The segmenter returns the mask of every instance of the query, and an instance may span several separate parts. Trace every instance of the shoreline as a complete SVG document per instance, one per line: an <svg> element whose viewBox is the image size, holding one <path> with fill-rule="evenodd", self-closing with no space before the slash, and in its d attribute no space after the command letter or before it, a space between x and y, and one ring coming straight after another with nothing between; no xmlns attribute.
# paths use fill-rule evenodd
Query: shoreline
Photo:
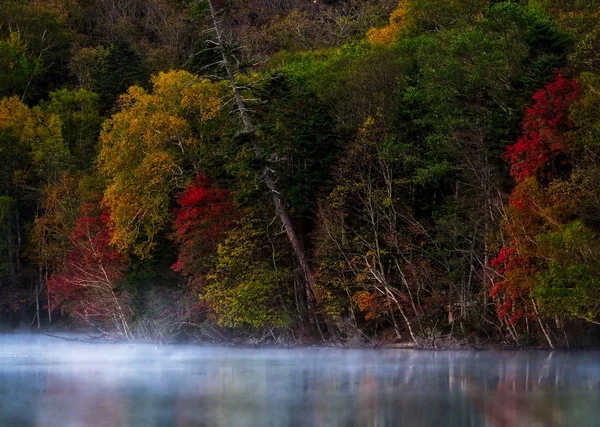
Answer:
<svg viewBox="0 0 600 427"><path fill-rule="evenodd" d="M111 344L153 344L158 346L167 345L196 345L202 347L218 347L263 349L286 349L323 348L357 350L401 350L424 351L478 351L501 352L508 351L512 352L519 351L558 351L562 352L569 351L600 351L600 346L557 347L553 349L549 347L539 346L516 346L490 342L477 344L473 343L467 343L463 345L418 345L413 342L351 343L335 342L310 341L302 342L279 342L253 343L235 339L218 341L202 340L197 338L181 339L175 339L171 341L161 340L136 339L126 340L116 336L100 335L93 331L77 331L71 330L51 331L43 331L5 330L0 332L0 336L43 336L58 340L92 344L96 343Z"/></svg>

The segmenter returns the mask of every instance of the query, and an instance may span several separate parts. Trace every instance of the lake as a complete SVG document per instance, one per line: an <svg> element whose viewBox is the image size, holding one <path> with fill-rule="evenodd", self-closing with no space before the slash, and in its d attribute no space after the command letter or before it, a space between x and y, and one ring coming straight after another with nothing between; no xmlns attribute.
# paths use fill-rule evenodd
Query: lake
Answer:
<svg viewBox="0 0 600 427"><path fill-rule="evenodd" d="M0 427L145 426L228 426L528 426L600 426L600 352L494 351L423 351L390 349L360 350L325 348L305 348L285 349L208 347L188 345L106 344L71 342L43 336L0 335Z"/></svg>

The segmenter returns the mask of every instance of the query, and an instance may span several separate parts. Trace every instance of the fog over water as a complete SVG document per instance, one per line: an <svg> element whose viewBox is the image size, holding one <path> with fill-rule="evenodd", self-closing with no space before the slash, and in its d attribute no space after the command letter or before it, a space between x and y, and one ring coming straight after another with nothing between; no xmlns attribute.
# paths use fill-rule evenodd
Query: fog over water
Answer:
<svg viewBox="0 0 600 427"><path fill-rule="evenodd" d="M596 426L600 425L600 352L512 352L466 351L357 350L322 348L276 349L206 347L188 345L159 347L149 344L106 344L73 342L42 336L0 335L0 426L145 426L228 426Z"/></svg>

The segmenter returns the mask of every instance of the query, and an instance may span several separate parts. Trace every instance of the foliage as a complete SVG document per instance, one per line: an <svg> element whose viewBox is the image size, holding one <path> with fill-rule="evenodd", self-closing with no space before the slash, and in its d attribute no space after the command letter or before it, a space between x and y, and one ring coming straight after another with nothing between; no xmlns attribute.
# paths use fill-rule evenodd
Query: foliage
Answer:
<svg viewBox="0 0 600 427"><path fill-rule="evenodd" d="M114 105L117 98L131 86L143 86L147 83L148 79L141 56L136 52L127 39L123 37L119 37L108 49L106 55L100 56L101 60L98 68L95 73L95 82L94 91L100 95L100 106L104 112Z"/></svg>
<svg viewBox="0 0 600 427"><path fill-rule="evenodd" d="M36 1L20 1L11 0L3 2L0 12L0 40L9 40L9 45L12 45L12 54L19 52L13 63L21 68L22 74L18 77L22 85L17 94L25 99L39 100L49 92L59 87L67 81L66 63L65 59L68 55L72 41L73 35L62 13L48 2ZM3 58L0 63L7 60ZM11 95L16 93L5 94Z"/></svg>
<svg viewBox="0 0 600 427"><path fill-rule="evenodd" d="M597 280L597 233L576 218L578 205L588 186L581 181L583 174L589 176L593 171L573 170L574 162L580 149L573 139L573 122L570 116L570 108L579 99L581 91L578 83L557 75L554 81L550 82L533 96L535 104L527 109L523 124L524 135L514 146L508 147L506 157L511 166L511 173L518 183L512 194L507 219L503 227L509 244L503 248L493 263L501 277L492 292L492 296L506 298L499 312L499 316L511 315L513 322L523 315L538 314L538 307L541 315L559 315L566 318L576 318L594 322L597 314L597 296L600 291Z"/></svg>
<svg viewBox="0 0 600 427"><path fill-rule="evenodd" d="M56 115L44 112L40 107L29 108L15 97L0 100L0 130L4 136L0 142L0 152L4 151L15 150L22 153L21 156L12 154L9 158L10 162L17 162L21 164L13 171L14 175L10 179L24 179L27 175L28 164L33 166L38 176L48 180L54 179L58 174L69 162L69 155L62 138L60 119ZM8 145L17 143L17 147Z"/></svg>
<svg viewBox="0 0 600 427"><path fill-rule="evenodd" d="M288 270L270 265L268 253L263 242L264 234L251 219L236 223L236 227L230 231L224 242L218 245L217 254L217 261L213 271L207 277L207 283L200 299L205 302L217 316L217 321L220 325L230 327L248 327L259 328L288 325L289 317L283 307L282 301L285 297L282 284L288 277Z"/></svg>
<svg viewBox="0 0 600 427"><path fill-rule="evenodd" d="M85 322L99 328L107 323L126 338L130 335L127 323L129 313L124 303L126 296L119 291L119 284L122 279L128 259L110 246L111 234L109 227L110 216L106 210L100 210L97 202L91 202L81 205L81 214L70 237L71 249L68 254L64 270L53 274L47 283L50 293L52 307L58 307Z"/></svg>
<svg viewBox="0 0 600 427"><path fill-rule="evenodd" d="M11 32L7 40L0 40L0 72L3 77L0 89L0 96L6 96L22 94L31 80L39 71L39 65L35 59L28 57L26 44L22 41L18 33Z"/></svg>
<svg viewBox="0 0 600 427"><path fill-rule="evenodd" d="M85 89L72 90L62 89L49 93L49 103L44 105L44 110L59 117L62 125L61 135L70 152L80 169L87 169L92 165L95 153L95 147L102 121L98 106L99 100L98 95Z"/></svg>
<svg viewBox="0 0 600 427"><path fill-rule="evenodd" d="M184 163L201 136L196 129L217 116L221 107L220 86L182 71L173 71L168 73L162 73L153 78L153 91L149 93L136 85L119 99L120 111L105 122L100 138L100 146L98 158L99 170L108 178L108 187L104 194L104 205L111 210L112 243L121 251L131 250L141 257L148 257L154 245L154 237L170 219L170 198L175 190L182 187L186 180Z"/></svg>
<svg viewBox="0 0 600 427"><path fill-rule="evenodd" d="M590 325L599 323L600 150L599 1L384 0L252 0L218 1L219 44L206 2L170 0L83 1L79 0L6 0L0 9L0 319L29 320L46 305L125 336L168 322L204 321L235 329L232 333L291 325L295 336L320 331L326 339L367 340L408 339L436 347L438 339L498 340L535 345L541 337L550 345L578 344L598 331ZM314 275L317 298L313 301L298 280ZM241 131L239 116L244 109L251 124ZM94 274L105 269L104 281L95 282ZM280 230L277 216L285 218L286 230ZM50 299L44 285L52 275ZM292 246L285 233L296 229ZM232 99L231 82L242 99ZM162 316L161 321L149 321L145 316Z"/></svg>
<svg viewBox="0 0 600 427"><path fill-rule="evenodd" d="M67 255L71 248L70 237L76 225L80 212L79 206L82 197L78 177L62 173L57 183L47 185L44 189L39 205L40 211L44 213L35 218L30 238L33 251L32 257L40 267L44 268L45 272L64 270Z"/></svg>
<svg viewBox="0 0 600 427"><path fill-rule="evenodd" d="M214 263L217 245L223 241L232 225L235 217L232 195L226 190L214 188L210 181L206 176L199 173L176 201L180 207L176 209L173 239L179 246L178 261L171 267L176 271L180 272L191 280L194 289L200 290L208 270Z"/></svg>
<svg viewBox="0 0 600 427"><path fill-rule="evenodd" d="M533 97L535 104L527 108L523 123L523 136L513 145L507 148L506 158L511 166L510 173L517 182L531 176L535 176L541 179L548 179L556 175L558 171L567 161L563 157L567 154L568 146L565 140L572 125L569 116L568 108L579 96L579 86L576 80L570 81L558 74L554 81L547 84L545 88L536 92Z"/></svg>
<svg viewBox="0 0 600 427"><path fill-rule="evenodd" d="M356 139L348 148L344 156L336 167L334 188L322 205L319 214L319 242L317 248L319 267L317 271L320 286L323 290L325 309L331 314L344 314L340 309L353 310L355 306L365 314L365 320L374 319L392 321L398 309L406 321L421 314L416 299L428 297L431 291L427 286L429 269L421 251L425 244L425 237L420 230L421 224L414 219L412 210L405 201L409 189L408 182L401 177L410 167L408 146L404 146L388 134L381 115L366 120Z"/></svg>

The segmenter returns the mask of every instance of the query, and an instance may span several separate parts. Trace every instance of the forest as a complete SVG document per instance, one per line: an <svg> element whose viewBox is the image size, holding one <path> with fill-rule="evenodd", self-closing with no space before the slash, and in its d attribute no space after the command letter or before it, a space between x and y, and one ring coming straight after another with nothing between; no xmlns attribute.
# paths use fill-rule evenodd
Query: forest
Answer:
<svg viewBox="0 0 600 427"><path fill-rule="evenodd" d="M89 330L114 339L225 342L277 345L315 343L356 346L402 343L419 347L501 346L567 348L600 344L600 0L0 0L0 330Z"/></svg>

